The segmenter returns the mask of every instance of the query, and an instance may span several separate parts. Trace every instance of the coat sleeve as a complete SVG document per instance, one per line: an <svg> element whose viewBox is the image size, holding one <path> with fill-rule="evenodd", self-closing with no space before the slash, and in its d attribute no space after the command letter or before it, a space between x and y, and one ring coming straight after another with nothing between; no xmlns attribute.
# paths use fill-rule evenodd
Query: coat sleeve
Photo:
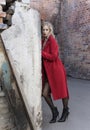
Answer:
<svg viewBox="0 0 90 130"><path fill-rule="evenodd" d="M50 53L43 51L42 52L42 56L44 60L51 61L55 61L58 56L58 46L56 40L52 37L54 36L51 36L50 41L50 51L51 49Z"/></svg>

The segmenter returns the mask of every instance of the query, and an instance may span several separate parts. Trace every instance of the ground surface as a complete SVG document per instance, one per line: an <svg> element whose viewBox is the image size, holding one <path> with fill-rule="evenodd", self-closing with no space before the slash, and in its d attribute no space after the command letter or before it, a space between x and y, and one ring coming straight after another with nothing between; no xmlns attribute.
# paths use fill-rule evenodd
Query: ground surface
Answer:
<svg viewBox="0 0 90 130"><path fill-rule="evenodd" d="M43 105L43 130L90 130L90 81L86 80L75 79L73 78L68 78L68 85L70 97L69 104L70 110L70 114L67 120L63 123L59 123L57 122L53 124L49 124L48 122L50 121L51 117L51 113L49 108L44 100L45 99L42 99ZM61 116L62 108L62 102L59 100L54 102L55 104L58 108L60 114Z"/></svg>

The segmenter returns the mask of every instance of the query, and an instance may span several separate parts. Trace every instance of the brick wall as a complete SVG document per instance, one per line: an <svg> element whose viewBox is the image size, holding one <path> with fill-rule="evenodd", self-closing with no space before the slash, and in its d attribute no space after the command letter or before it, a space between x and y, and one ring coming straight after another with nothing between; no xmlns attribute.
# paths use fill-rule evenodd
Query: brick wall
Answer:
<svg viewBox="0 0 90 130"><path fill-rule="evenodd" d="M67 69L68 74L74 77L82 78L86 79L90 79L90 1L88 0L67 0L64 2L62 2L61 11L61 17L62 25L61 23L62 31L62 38L64 46L64 62Z"/></svg>
<svg viewBox="0 0 90 130"><path fill-rule="evenodd" d="M31 5L31 7L33 7L39 10L41 14L41 17L42 19L51 21L53 23L56 36L58 41L60 45L60 55L65 66L67 70L68 75L72 76L73 77L85 79L90 79L90 0L45 0L41 0L35 1L37 0L32 0Z"/></svg>
<svg viewBox="0 0 90 130"><path fill-rule="evenodd" d="M53 19L51 18L58 13L60 0L37 0L39 1L35 0L32 0L30 3L31 7L35 7L34 8L39 10L41 14L42 19L46 19L47 20L48 19L49 20Z"/></svg>

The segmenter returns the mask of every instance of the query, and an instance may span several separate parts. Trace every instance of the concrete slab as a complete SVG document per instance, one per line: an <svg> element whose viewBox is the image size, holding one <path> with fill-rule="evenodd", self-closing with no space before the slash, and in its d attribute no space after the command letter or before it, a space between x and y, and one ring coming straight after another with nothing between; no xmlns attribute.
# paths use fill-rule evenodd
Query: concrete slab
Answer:
<svg viewBox="0 0 90 130"><path fill-rule="evenodd" d="M68 84L70 96L69 104L70 110L70 114L67 120L63 123L59 123L57 122L53 124L49 124L49 122L51 118L51 113L49 108L44 100L45 99L42 99L43 109L43 130L90 130L90 81L88 80L82 80L78 79L68 78ZM57 106L60 113L61 116L62 108L62 104L61 100L59 100L54 102L56 106Z"/></svg>
<svg viewBox="0 0 90 130"><path fill-rule="evenodd" d="M41 24L40 15L38 11L33 9L28 9L28 5L27 7L25 3L25 7L21 2L16 2L15 5L15 12L12 18L12 26L6 30L2 32L1 36L2 36L3 43L7 54L11 65L18 84L18 87L21 93L23 99L29 116L33 127L34 127L34 130L39 130L41 129L42 119L41 100L41 90L42 86L41 77L41 36Z"/></svg>

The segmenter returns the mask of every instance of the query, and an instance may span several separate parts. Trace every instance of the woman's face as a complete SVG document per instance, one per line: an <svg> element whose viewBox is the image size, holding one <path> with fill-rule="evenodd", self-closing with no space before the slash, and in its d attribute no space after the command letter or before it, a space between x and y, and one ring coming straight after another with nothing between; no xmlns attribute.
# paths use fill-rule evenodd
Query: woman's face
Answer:
<svg viewBox="0 0 90 130"><path fill-rule="evenodd" d="M44 26L43 26L42 30L42 34L44 38L47 38L49 36L50 32L50 30L48 26L46 25Z"/></svg>

